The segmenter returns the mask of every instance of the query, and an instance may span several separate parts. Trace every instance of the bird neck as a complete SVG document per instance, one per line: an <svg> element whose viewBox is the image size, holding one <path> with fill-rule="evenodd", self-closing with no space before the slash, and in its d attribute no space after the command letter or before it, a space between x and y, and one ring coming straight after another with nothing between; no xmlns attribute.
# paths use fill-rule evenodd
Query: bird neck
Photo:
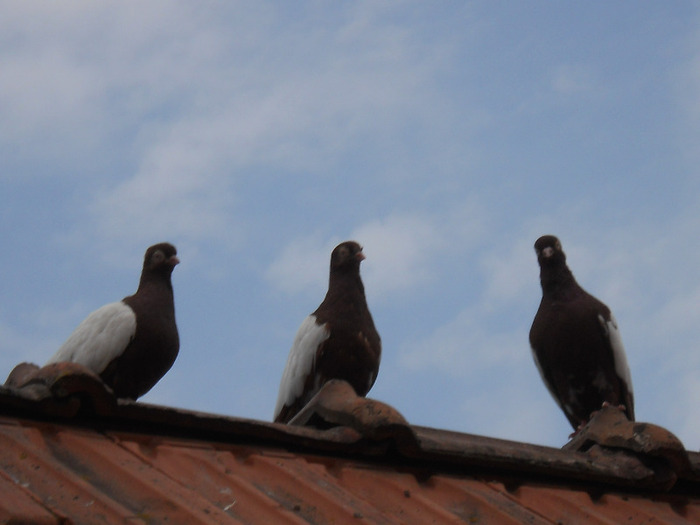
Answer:
<svg viewBox="0 0 700 525"><path fill-rule="evenodd" d="M330 274L329 283L329 287L326 296L327 301L334 301L346 297L351 297L356 296L364 298L364 287L361 279L359 273L334 272Z"/></svg>
<svg viewBox="0 0 700 525"><path fill-rule="evenodd" d="M576 282L574 277L568 266L564 265L563 266L553 267L544 267L541 269L540 276L541 284L544 294L554 294L567 289L571 286L575 286Z"/></svg>
<svg viewBox="0 0 700 525"><path fill-rule="evenodd" d="M171 278L169 274L148 273L142 275L138 287L137 293L146 290L155 290L153 289L167 290L172 297L173 291Z"/></svg>

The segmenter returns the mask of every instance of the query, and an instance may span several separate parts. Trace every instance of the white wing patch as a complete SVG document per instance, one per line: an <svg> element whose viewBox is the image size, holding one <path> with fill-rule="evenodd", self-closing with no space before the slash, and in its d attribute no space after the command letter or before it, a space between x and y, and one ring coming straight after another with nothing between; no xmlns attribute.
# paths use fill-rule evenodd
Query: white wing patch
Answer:
<svg viewBox="0 0 700 525"><path fill-rule="evenodd" d="M62 362L73 362L81 364L98 374L105 370L108 364L123 352L135 335L136 327L136 316L132 309L124 303L120 301L105 305L91 313L74 331L46 364Z"/></svg>
<svg viewBox="0 0 700 525"><path fill-rule="evenodd" d="M317 325L315 315L309 315L302 323L296 335L281 379L277 402L275 407L273 419L277 417L285 405L291 405L296 399L302 395L305 381L314 368L318 346L331 335L325 325Z"/></svg>
<svg viewBox="0 0 700 525"><path fill-rule="evenodd" d="M618 376L626 383L629 393L632 394L633 390L630 371L628 365L624 348L616 320L611 312L609 321L606 322L602 315L598 315L598 319L607 335L613 351L613 357L615 369Z"/></svg>

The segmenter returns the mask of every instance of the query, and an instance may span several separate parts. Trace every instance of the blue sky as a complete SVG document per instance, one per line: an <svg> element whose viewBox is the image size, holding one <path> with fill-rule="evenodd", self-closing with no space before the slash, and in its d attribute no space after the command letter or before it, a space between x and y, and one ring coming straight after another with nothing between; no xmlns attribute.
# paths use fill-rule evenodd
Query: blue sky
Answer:
<svg viewBox="0 0 700 525"><path fill-rule="evenodd" d="M321 302L327 286L329 253L338 242L353 238L365 246L362 273L371 310L383 340L383 361L371 397L393 404L411 423L555 446L563 445L571 429L539 378L529 350L528 331L541 297L533 242L545 232L559 236L579 283L610 306L619 321L635 386L637 419L668 427L692 450L700 449L700 158L700 3L696 2L378 2L153 2L16 2L3 4L0 20L0 277L0 371L6 374L20 361L44 363L88 312L135 291L145 247L164 240L176 244L182 262L173 273L181 348L176 365L142 401L254 419L270 420L287 354L299 323Z"/></svg>

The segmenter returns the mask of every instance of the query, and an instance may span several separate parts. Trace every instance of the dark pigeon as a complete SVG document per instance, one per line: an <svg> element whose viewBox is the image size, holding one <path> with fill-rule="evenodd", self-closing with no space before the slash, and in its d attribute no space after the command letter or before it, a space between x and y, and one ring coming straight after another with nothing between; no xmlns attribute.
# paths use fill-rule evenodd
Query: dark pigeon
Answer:
<svg viewBox="0 0 700 525"><path fill-rule="evenodd" d="M110 303L91 313L77 328L46 364L61 362L75 362L83 365L98 375L113 391L116 397L134 400L148 392L169 370L177 357L179 349L179 339L175 318L173 290L171 280L172 271L179 262L175 247L167 243L161 243L150 247L146 252L140 282L136 293L118 302Z"/></svg>
<svg viewBox="0 0 700 525"><path fill-rule="evenodd" d="M604 403L619 407L624 411L629 420L634 421L634 408L631 378L624 349L615 319L608 307L579 286L566 263L566 258L559 240L550 234L538 239L534 245L540 267L540 277L543 294L541 302L529 333L529 338L535 361L545 384L573 427L576 431L589 420L591 413L601 408Z"/></svg>
<svg viewBox="0 0 700 525"><path fill-rule="evenodd" d="M357 242L348 241L336 246L331 255L329 287L325 298L317 310L307 317L300 326L289 354L286 366L282 376L277 402L274 412L274 421L288 423L330 379L340 379L348 382L359 396L365 396L374 384L380 364L381 342L366 302L363 283L360 277L360 264L364 257L361 246Z"/></svg>

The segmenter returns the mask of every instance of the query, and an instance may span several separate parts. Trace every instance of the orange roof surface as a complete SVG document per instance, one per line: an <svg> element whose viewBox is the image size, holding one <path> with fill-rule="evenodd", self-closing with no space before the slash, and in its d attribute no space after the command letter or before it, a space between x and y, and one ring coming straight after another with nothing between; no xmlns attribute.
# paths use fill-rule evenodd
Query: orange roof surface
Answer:
<svg viewBox="0 0 700 525"><path fill-rule="evenodd" d="M112 403L71 391L52 398L19 394L15 389L0 388L0 523L65 524L135 523L202 524L271 523L310 524L431 524L469 523L474 524L699 524L700 516L700 454L688 453L689 465L669 483L668 470L654 468L654 458L639 459L630 454L599 456L414 426L405 428L410 433L368 437L346 426L320 430L173 409L137 403Z"/></svg>

